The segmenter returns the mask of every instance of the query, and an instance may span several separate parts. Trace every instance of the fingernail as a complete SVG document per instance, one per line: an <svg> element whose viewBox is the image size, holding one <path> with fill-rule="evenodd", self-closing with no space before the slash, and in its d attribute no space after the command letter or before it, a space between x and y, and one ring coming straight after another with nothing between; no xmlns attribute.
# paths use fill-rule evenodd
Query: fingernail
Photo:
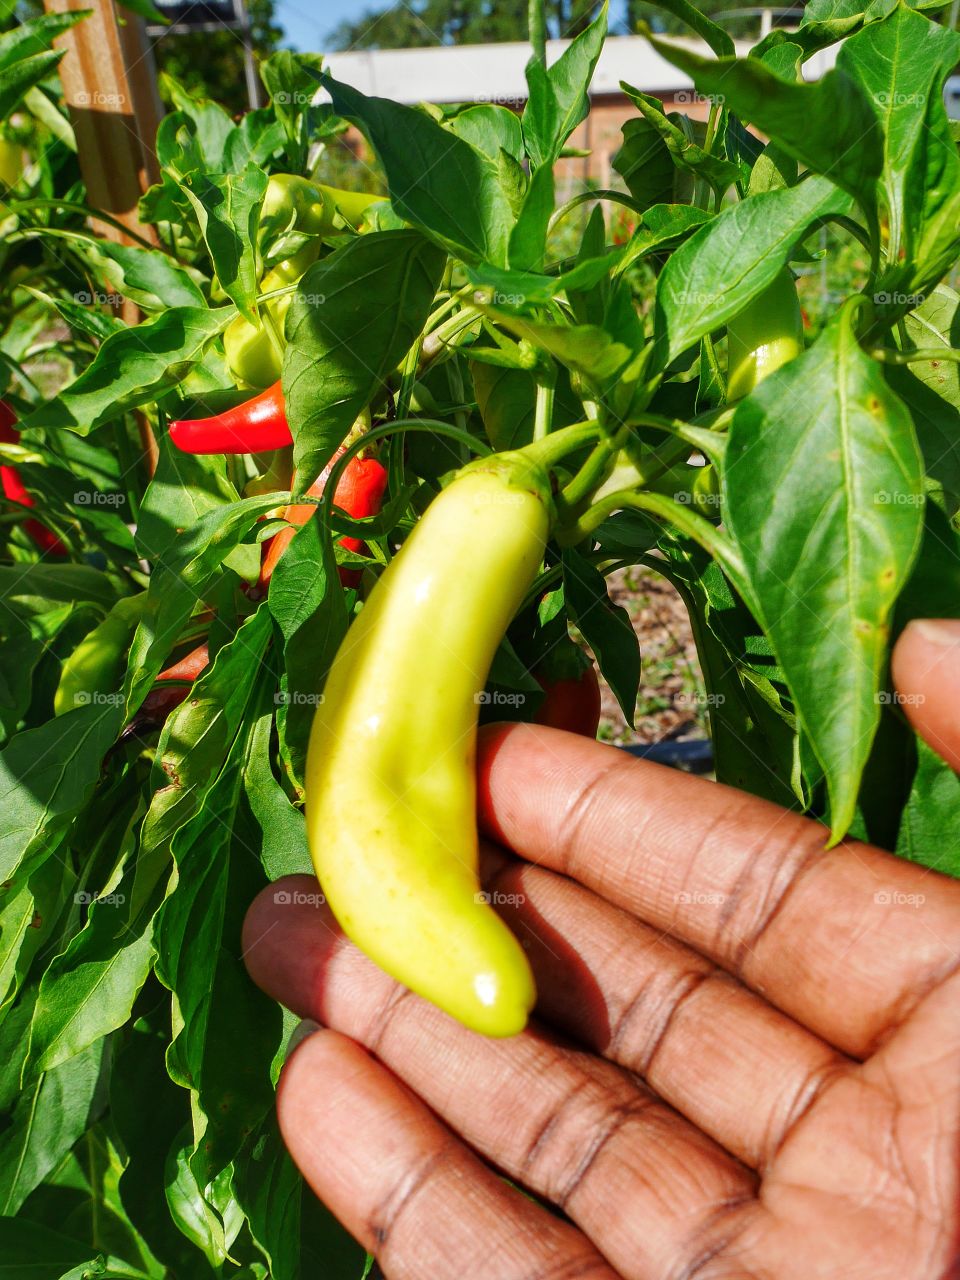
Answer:
<svg viewBox="0 0 960 1280"><path fill-rule="evenodd" d="M910 622L909 627L924 638L929 643L944 647L951 647L960 645L960 619L918 619Z"/></svg>

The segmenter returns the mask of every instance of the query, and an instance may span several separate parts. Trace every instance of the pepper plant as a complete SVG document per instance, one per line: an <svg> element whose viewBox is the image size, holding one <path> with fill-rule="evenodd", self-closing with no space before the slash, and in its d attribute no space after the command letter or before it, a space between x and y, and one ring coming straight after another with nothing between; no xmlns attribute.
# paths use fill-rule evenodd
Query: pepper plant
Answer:
<svg viewBox="0 0 960 1280"><path fill-rule="evenodd" d="M522 114L493 103L441 109L371 98L329 75L320 56L278 53L261 67L270 105L236 121L173 82L156 144L163 176L140 203L158 243L114 245L93 237L54 82L53 34L81 16L39 19L0 38L0 107L36 119L32 167L7 177L2 377L18 437L1 445L56 548L31 539L22 504L6 490L0 587L6 676L0 701L0 1258L42 1277L360 1277L363 1254L303 1188L279 1138L271 1104L294 1019L255 989L244 972L240 931L246 905L270 879L312 867L304 809L313 801L362 846L372 790L350 775L351 812L337 811L337 769L353 770L344 688L368 709L378 661L354 680L336 654L369 603L368 633L389 605L409 661L385 644L384 715L422 695L442 720L541 716L546 672L577 631L631 721L643 648L605 584L614 569L641 565L673 582L689 610L708 696L717 778L820 819L825 843L862 837L947 874L960 874L960 782L909 730L886 669L891 642L909 619L960 613L958 294L944 282L960 252L960 156L941 90L960 53L941 4L812 0L797 31L775 31L746 56L686 0L668 2L704 46L648 37L710 103L705 123L678 116L636 86L615 167L622 183L557 204L556 166L589 108L588 85L605 37L605 11L550 65L534 50ZM823 226L861 243L868 268L805 349L792 270L815 261ZM338 137L350 123L366 135L372 163L364 199L322 190ZM431 608L450 652L493 662L472 708L435 653L425 668L408 628L431 635ZM427 510L450 537L417 540L448 592L404 600L402 547ZM488 478L502 473L538 508L518 539L529 582L510 559L514 510L478 519ZM342 505L340 480L356 457L385 469L386 492L363 512ZM410 982L459 1014L444 956L422 951ZM266 431L243 438L245 403L264 389L275 411ZM114 291L138 302L144 321L124 327L99 298ZM838 41L836 67L814 84L802 80L804 61ZM331 669L331 698L307 760L309 733ZM158 440L159 462L151 474L142 447L144 422ZM389 759L437 745L397 735ZM450 808L474 838L467 791ZM40 367L57 350L59 383Z"/></svg>

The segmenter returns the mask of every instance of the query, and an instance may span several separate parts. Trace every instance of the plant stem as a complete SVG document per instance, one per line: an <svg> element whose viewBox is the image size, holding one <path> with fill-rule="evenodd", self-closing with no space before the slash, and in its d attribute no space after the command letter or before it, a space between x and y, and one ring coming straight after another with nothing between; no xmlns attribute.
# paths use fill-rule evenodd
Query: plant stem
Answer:
<svg viewBox="0 0 960 1280"><path fill-rule="evenodd" d="M543 0L528 0L528 20L529 38L533 51L533 57L546 67L546 27Z"/></svg>
<svg viewBox="0 0 960 1280"><path fill-rule="evenodd" d="M538 374L537 383L533 440L538 441L544 439L551 430L555 395L556 373L555 366L551 366Z"/></svg>

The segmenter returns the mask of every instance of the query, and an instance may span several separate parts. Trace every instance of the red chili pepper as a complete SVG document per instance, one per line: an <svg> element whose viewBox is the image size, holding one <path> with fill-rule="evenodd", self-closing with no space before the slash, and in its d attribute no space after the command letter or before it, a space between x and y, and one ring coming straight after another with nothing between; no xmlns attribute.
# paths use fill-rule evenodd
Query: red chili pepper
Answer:
<svg viewBox="0 0 960 1280"><path fill-rule="evenodd" d="M596 739L601 715L601 695L598 677L593 665L577 646L571 644L570 650L565 649L549 658L533 674L545 691L544 701L534 716L534 722Z"/></svg>
<svg viewBox="0 0 960 1280"><path fill-rule="evenodd" d="M24 530L41 552L65 557L69 552L61 539L41 522L28 517L23 524ZM0 483L4 496L13 503L28 508L35 507L35 501L24 485L16 467L4 464L0 466ZM15 425L17 420L14 410L6 401L0 399L0 443L18 443L21 435Z"/></svg>
<svg viewBox="0 0 960 1280"><path fill-rule="evenodd" d="M337 506L354 518L365 518L376 514L379 510L388 479L387 471L377 459L354 456L347 465L338 482L334 500ZM274 569L296 532L296 527L283 530L268 541L264 551L258 587L258 594L265 593ZM316 513L317 507L311 504L292 504L285 509L284 517L292 526L301 527ZM332 467L342 453L341 448L308 491L309 496L321 497ZM361 576L361 570L340 566L339 577L344 586L357 586ZM364 545L360 539L347 535L340 539L340 545L350 552L361 553Z"/></svg>
<svg viewBox="0 0 960 1280"><path fill-rule="evenodd" d="M193 454L257 453L288 446L293 442L285 411L280 380L251 399L221 414L206 419L173 421L168 432L173 444L182 451Z"/></svg>
<svg viewBox="0 0 960 1280"><path fill-rule="evenodd" d="M171 711L187 698L190 692L189 685L207 668L209 661L208 645L204 642L158 675L155 687L146 695L138 713L138 718L153 723L163 723ZM190 682L174 684L166 688L157 687L167 681Z"/></svg>

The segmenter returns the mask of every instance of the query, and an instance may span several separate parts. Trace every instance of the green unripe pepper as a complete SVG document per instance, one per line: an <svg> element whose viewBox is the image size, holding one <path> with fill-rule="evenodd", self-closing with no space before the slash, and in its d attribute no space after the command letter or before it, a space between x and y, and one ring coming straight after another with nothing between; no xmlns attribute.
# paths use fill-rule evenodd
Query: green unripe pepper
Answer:
<svg viewBox="0 0 960 1280"><path fill-rule="evenodd" d="M767 375L803 352L803 322L795 285L791 272L785 268L778 273L773 282L728 323L727 368L728 372L727 401L732 402L745 396Z"/></svg>
<svg viewBox="0 0 960 1280"><path fill-rule="evenodd" d="M268 310L278 338L268 328L269 322L259 321L254 325L243 316L237 316L224 331L224 346L227 363L238 381L256 389L264 390L271 386L280 378L282 370L282 345L278 347L278 339L282 343L285 319L294 295L292 291L261 305ZM265 293L293 282L285 278L278 268L265 274L259 289Z"/></svg>
<svg viewBox="0 0 960 1280"><path fill-rule="evenodd" d="M121 681L124 657L143 614L147 592L121 598L99 624L87 634L63 665L59 682L54 698L54 712L59 715L115 694Z"/></svg>
<svg viewBox="0 0 960 1280"><path fill-rule="evenodd" d="M261 209L261 224L280 230L296 229L310 235L322 235L332 229L334 214L333 204L322 188L307 179L297 175L275 174L269 178Z"/></svg>
<svg viewBox="0 0 960 1280"><path fill-rule="evenodd" d="M547 475L520 454L505 454L466 467L432 503L375 586L336 654L313 725L306 766L306 818L312 856L325 896L345 933L388 973L472 1029L491 1036L509 1036L522 1030L535 997L533 979L522 947L479 890L474 765L478 713L487 672L506 629L539 570L549 528Z"/></svg>

